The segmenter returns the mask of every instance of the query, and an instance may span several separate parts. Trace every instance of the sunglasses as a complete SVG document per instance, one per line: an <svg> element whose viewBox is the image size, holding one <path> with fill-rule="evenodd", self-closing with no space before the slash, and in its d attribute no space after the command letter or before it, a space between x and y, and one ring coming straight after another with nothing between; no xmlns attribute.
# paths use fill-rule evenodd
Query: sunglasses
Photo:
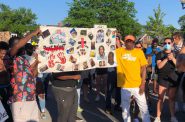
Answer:
<svg viewBox="0 0 185 122"><path fill-rule="evenodd" d="M137 47L135 48L139 48L139 49L143 47Z"/></svg>
<svg viewBox="0 0 185 122"><path fill-rule="evenodd" d="M164 45L169 44L171 44L171 42L164 42Z"/></svg>
<svg viewBox="0 0 185 122"><path fill-rule="evenodd" d="M125 41L126 43L131 42L133 43L134 41L130 39L129 39Z"/></svg>

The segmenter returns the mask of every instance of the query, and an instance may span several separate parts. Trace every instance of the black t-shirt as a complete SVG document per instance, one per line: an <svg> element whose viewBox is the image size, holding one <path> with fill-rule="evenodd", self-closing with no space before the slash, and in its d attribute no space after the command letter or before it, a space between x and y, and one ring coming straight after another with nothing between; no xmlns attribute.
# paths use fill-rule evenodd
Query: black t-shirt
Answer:
<svg viewBox="0 0 185 122"><path fill-rule="evenodd" d="M78 80L71 79L65 80L56 79L58 78L56 77L63 76L69 76L76 75L80 75L80 72L78 71L74 71L76 72L72 71L70 72L64 72L56 73L52 73L53 78L52 81L52 85L58 87L75 87L77 85L78 81Z"/></svg>
<svg viewBox="0 0 185 122"><path fill-rule="evenodd" d="M158 69L157 68L158 72L158 75L159 79L163 79L169 76L168 75L168 74L175 71L175 64L171 61L170 60L168 61L167 62L163 67L164 68ZM167 58L168 53L167 55L166 53L162 51L163 52L159 52L156 56L156 60L161 60L162 61Z"/></svg>
<svg viewBox="0 0 185 122"><path fill-rule="evenodd" d="M97 76L98 75L102 75L107 74L107 68L97 68L96 71Z"/></svg>
<svg viewBox="0 0 185 122"><path fill-rule="evenodd" d="M0 74L0 85L8 85L10 82L10 77L8 72L6 71L1 71Z"/></svg>

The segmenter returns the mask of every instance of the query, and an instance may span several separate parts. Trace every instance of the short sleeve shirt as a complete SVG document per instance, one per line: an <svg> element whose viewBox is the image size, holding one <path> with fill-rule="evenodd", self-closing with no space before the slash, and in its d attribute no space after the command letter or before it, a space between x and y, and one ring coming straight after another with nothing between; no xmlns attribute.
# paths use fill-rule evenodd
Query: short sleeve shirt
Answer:
<svg viewBox="0 0 185 122"><path fill-rule="evenodd" d="M9 101L10 103L15 102L32 101L36 100L35 99L35 93L36 87L33 75L33 72L27 59L23 56L16 56L18 57L14 57L13 61L13 65L11 73L11 79L10 83L12 88L12 94Z"/></svg>
<svg viewBox="0 0 185 122"><path fill-rule="evenodd" d="M117 49L116 49L117 67L117 83L118 87L127 88L138 88L140 86L141 82L141 67L147 65L147 61L144 54L142 50L139 49L127 50L123 48L119 48Z"/></svg>
<svg viewBox="0 0 185 122"><path fill-rule="evenodd" d="M159 69L158 70L158 75L159 79L162 79L167 77L169 73L175 71L175 65L172 61L168 61L164 66L163 68ZM159 60L163 61L166 57L167 59L167 54L163 53L165 52L161 52L157 54L156 58L157 62Z"/></svg>

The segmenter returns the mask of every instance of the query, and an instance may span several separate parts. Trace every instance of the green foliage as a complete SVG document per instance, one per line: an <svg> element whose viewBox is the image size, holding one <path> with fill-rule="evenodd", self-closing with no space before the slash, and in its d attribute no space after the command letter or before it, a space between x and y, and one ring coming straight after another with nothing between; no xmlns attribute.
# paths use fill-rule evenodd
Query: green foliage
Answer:
<svg viewBox="0 0 185 122"><path fill-rule="evenodd" d="M37 27L36 22L35 20L37 19L35 14L33 13L32 13L31 9L20 8L16 9L11 9L10 7L3 4L0 4L0 31L9 31L13 33L17 33L18 35L22 36L25 32L34 30Z"/></svg>
<svg viewBox="0 0 185 122"><path fill-rule="evenodd" d="M185 34L185 15L184 15L180 17L178 21L178 22L181 27L181 31Z"/></svg>
<svg viewBox="0 0 185 122"><path fill-rule="evenodd" d="M135 10L133 2L128 2L128 0L74 0L73 2L68 4L70 7L69 14L68 12L68 17L64 20L64 24L66 23L70 23L71 25L71 27L83 27L92 28L94 24L104 24L108 26L110 28L117 28L119 32L120 31L123 36L128 34L132 34L136 35L140 34L141 26L135 19L136 10Z"/></svg>
<svg viewBox="0 0 185 122"><path fill-rule="evenodd" d="M145 28L145 33L146 33L152 37L158 37L160 39L167 37L171 37L173 32L177 29L175 28L171 25L165 26L163 22L163 19L165 15L166 14L162 12L159 4L158 8L153 10L154 12L154 17L150 16L149 17L149 22L148 20Z"/></svg>

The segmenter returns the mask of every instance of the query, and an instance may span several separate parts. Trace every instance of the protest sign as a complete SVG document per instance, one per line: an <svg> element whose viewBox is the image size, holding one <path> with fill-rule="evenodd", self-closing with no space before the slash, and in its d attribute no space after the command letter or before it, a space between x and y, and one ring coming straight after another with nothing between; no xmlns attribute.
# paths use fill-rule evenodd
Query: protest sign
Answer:
<svg viewBox="0 0 185 122"><path fill-rule="evenodd" d="M114 67L116 66L116 61L115 63L116 58L114 53L115 53L116 31L116 29L110 28L77 28L57 27L45 26L41 26L40 28L43 33L41 37L39 38L38 49L39 59L41 62L38 67L38 70L40 73L53 72L75 71L84 70L95 68L99 68Z"/></svg>

